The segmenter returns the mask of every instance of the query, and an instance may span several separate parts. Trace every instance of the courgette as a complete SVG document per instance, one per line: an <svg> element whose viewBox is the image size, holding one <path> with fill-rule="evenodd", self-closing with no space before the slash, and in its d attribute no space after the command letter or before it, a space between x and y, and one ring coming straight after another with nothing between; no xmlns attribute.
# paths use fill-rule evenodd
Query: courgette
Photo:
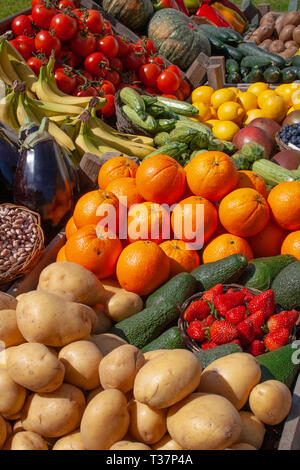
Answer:
<svg viewBox="0 0 300 470"><path fill-rule="evenodd" d="M294 66L290 66L290 67L283 68L281 71L282 79L283 83L291 83L296 80L297 80L300 69L299 68Z"/></svg>
<svg viewBox="0 0 300 470"><path fill-rule="evenodd" d="M176 121L176 119L158 119L157 122L157 127L155 131L156 132L169 132L175 129Z"/></svg>
<svg viewBox="0 0 300 470"><path fill-rule="evenodd" d="M181 117L176 123L175 128L177 129L188 128L192 128L205 133L211 136L213 135L211 129L206 125L202 123L194 121L191 119L184 117L185 118Z"/></svg>
<svg viewBox="0 0 300 470"><path fill-rule="evenodd" d="M260 57L250 56L246 56L242 59L241 64L242 67L251 68L259 68L267 66L272 65L272 61L270 57Z"/></svg>
<svg viewBox="0 0 300 470"><path fill-rule="evenodd" d="M124 87L124 88L120 90L120 98L122 102L126 105L127 105L139 115L143 119L145 119L146 115L146 110L145 103L141 97L139 93L138 93L132 88L128 87Z"/></svg>
<svg viewBox="0 0 300 470"><path fill-rule="evenodd" d="M281 78L281 72L278 66L270 66L264 71L263 76L266 82L266 83L275 84L280 82Z"/></svg>
<svg viewBox="0 0 300 470"><path fill-rule="evenodd" d="M171 141L169 133L165 132L161 132L157 134L156 135L153 140L154 140L154 142L155 146L160 147L164 145L169 144Z"/></svg>
<svg viewBox="0 0 300 470"><path fill-rule="evenodd" d="M185 340L181 334L179 328L175 326L168 329L164 332L157 338L140 350L144 353L149 351L165 349L183 349L185 346Z"/></svg>
<svg viewBox="0 0 300 470"><path fill-rule="evenodd" d="M154 104L150 106L148 106L146 107L146 111L154 117L156 118L171 119L178 119L177 115L173 112L169 110L164 106L160 104Z"/></svg>
<svg viewBox="0 0 300 470"><path fill-rule="evenodd" d="M244 78L245 82L248 83L253 83L261 81L263 77L262 71L259 69L252 69Z"/></svg>
<svg viewBox="0 0 300 470"><path fill-rule="evenodd" d="M198 287L198 283L192 275L188 273L179 273L172 278L159 288L150 295L148 297L146 301L146 307L155 307L165 303L165 302L172 301L177 302L181 306L183 302L195 293Z"/></svg>
<svg viewBox="0 0 300 470"><path fill-rule="evenodd" d="M212 48L214 50L217 52L221 52L222 51L224 46L223 42L216 38L217 37L211 36L208 38Z"/></svg>
<svg viewBox="0 0 300 470"><path fill-rule="evenodd" d="M222 32L225 32L228 36L226 42L233 42L237 44L238 44L243 41L243 38L240 33L232 29L223 27L218 27L218 30Z"/></svg>
<svg viewBox="0 0 300 470"><path fill-rule="evenodd" d="M227 75L226 79L227 83L231 84L235 84L240 83L242 79L241 75L237 72L233 72L233 73Z"/></svg>
<svg viewBox="0 0 300 470"><path fill-rule="evenodd" d="M168 144L164 145L145 157L144 160L148 159L150 157L157 155L161 155L161 154L170 156L176 159L180 158L182 154L188 150L188 145L185 144L180 142L171 142Z"/></svg>
<svg viewBox="0 0 300 470"><path fill-rule="evenodd" d="M273 187L282 182L291 181L300 181L300 170L289 170L278 165L268 160L264 159L261 159L254 162L252 166L252 170L264 179L267 184Z"/></svg>
<svg viewBox="0 0 300 470"><path fill-rule="evenodd" d="M197 136L200 131L197 130L193 128L189 128L188 127L184 128L176 128L170 132L170 138L172 142L181 142L187 144L189 144L195 136Z"/></svg>
<svg viewBox="0 0 300 470"><path fill-rule="evenodd" d="M122 110L127 117L131 121L150 133L154 133L156 131L157 127L157 121L151 115L146 113L145 115L145 119L144 119L128 105L124 105L123 107L122 105Z"/></svg>
<svg viewBox="0 0 300 470"><path fill-rule="evenodd" d="M220 41L224 43L229 42L232 40L230 35L227 30L227 28L223 29L223 30L218 27L210 25L204 24L198 26L199 29L203 31L208 38L212 37L212 36L216 38Z"/></svg>
<svg viewBox="0 0 300 470"><path fill-rule="evenodd" d="M238 170L249 170L251 165L248 159L242 155L241 151L239 151L234 154L231 157L235 165Z"/></svg>
<svg viewBox="0 0 300 470"><path fill-rule="evenodd" d="M244 56L268 57L271 59L273 63L279 67L285 67L286 65L286 60L283 58L277 55L267 51L257 46L256 44L248 42L243 42L238 45L237 48Z"/></svg>
<svg viewBox="0 0 300 470"><path fill-rule="evenodd" d="M227 59L225 65L226 70L228 73L229 74L238 73L240 68L239 64L236 60L232 59Z"/></svg>
<svg viewBox="0 0 300 470"><path fill-rule="evenodd" d="M193 353L197 356L201 363L202 367L202 369L204 369L211 364L211 363L220 358L231 354L237 353L242 351L241 347L234 343L227 343L229 344L225 344L206 350L200 350Z"/></svg>
<svg viewBox="0 0 300 470"><path fill-rule="evenodd" d="M189 103L183 101L175 100L168 98L160 96L159 97L158 95L157 100L163 104L172 111L176 113L177 114L181 114L186 116L190 116L197 115L199 111L196 107Z"/></svg>
<svg viewBox="0 0 300 470"><path fill-rule="evenodd" d="M224 44L223 47L224 55L229 59L233 59L237 61L241 61L243 56L243 54L236 48L227 44Z"/></svg>
<svg viewBox="0 0 300 470"><path fill-rule="evenodd" d="M292 66L300 67L300 55L294 55L292 58L291 62Z"/></svg>
<svg viewBox="0 0 300 470"><path fill-rule="evenodd" d="M192 139L190 142L190 150L192 151L196 149L208 149L210 141L209 135L207 133L199 131Z"/></svg>

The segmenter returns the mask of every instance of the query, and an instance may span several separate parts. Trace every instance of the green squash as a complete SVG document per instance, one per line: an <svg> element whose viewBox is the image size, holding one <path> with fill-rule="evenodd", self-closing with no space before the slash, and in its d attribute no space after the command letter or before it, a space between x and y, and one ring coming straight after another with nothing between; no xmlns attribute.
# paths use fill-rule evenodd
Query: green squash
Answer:
<svg viewBox="0 0 300 470"><path fill-rule="evenodd" d="M148 36L155 41L159 56L160 54L174 64L178 65L182 70L186 70L191 65L198 55L202 52L209 56L211 55L210 43L205 34L191 19L179 11L172 9L162 9L153 15L148 26Z"/></svg>
<svg viewBox="0 0 300 470"><path fill-rule="evenodd" d="M140 30L144 26L145 26L154 11L153 6L151 0L102 0L102 8L108 13L117 19L131 30Z"/></svg>

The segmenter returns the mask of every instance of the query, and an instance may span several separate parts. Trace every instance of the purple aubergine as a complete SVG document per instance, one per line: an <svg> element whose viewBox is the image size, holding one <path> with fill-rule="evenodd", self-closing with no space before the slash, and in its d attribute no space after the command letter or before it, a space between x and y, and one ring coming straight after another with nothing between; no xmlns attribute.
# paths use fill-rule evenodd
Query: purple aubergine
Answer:
<svg viewBox="0 0 300 470"><path fill-rule="evenodd" d="M19 156L18 152L18 148L11 142L0 128L0 203L9 202L13 202L13 189L14 177L18 161Z"/></svg>

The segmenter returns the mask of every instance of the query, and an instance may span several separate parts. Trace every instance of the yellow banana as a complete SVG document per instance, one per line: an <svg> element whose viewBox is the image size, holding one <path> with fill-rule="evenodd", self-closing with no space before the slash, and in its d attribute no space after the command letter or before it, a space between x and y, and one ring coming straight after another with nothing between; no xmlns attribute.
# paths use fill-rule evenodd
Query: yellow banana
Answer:
<svg viewBox="0 0 300 470"><path fill-rule="evenodd" d="M6 53L4 49L5 49L5 41L6 40L2 39L0 41L0 78L8 85L12 85L13 81L9 76L7 72L7 61L5 64L6 58L5 60L5 55Z"/></svg>
<svg viewBox="0 0 300 470"><path fill-rule="evenodd" d="M19 130L19 125L16 112L18 101L16 96L14 92L12 92L0 100L0 120L9 126L13 129L17 131Z"/></svg>
<svg viewBox="0 0 300 470"><path fill-rule="evenodd" d="M17 117L19 124L20 127L23 126L26 121L29 120L34 123L39 124L40 120L28 106L25 100L25 95L23 91L22 93L20 93L16 94L18 100L17 113Z"/></svg>
<svg viewBox="0 0 300 470"><path fill-rule="evenodd" d="M28 97L28 102L33 105L40 109L40 111L44 113L45 116L50 117L55 117L60 118L62 115L65 119L67 116L79 116L82 112L82 108L79 106L69 105L65 105L61 106L61 104L33 99L30 97Z"/></svg>
<svg viewBox="0 0 300 470"><path fill-rule="evenodd" d="M6 54L11 67L19 78L17 79L20 81L24 81L27 87L31 90L33 85L37 80L38 78L33 71L27 64L26 62L16 49L7 41L5 41Z"/></svg>
<svg viewBox="0 0 300 470"><path fill-rule="evenodd" d="M8 54L8 46L9 42L2 38L1 40L0 38L0 65L1 69L4 73L8 82L5 79L4 81L10 85L15 81L21 81L21 78L17 73L13 67L10 61ZM1 74L2 76L2 71Z"/></svg>
<svg viewBox="0 0 300 470"><path fill-rule="evenodd" d="M77 148L82 155L87 152L92 153L100 157L107 152L115 152L116 149L105 145L100 139L91 132L89 128L89 124L82 121L79 133L75 141Z"/></svg>
<svg viewBox="0 0 300 470"><path fill-rule="evenodd" d="M151 146L155 146L152 138L146 136L130 134L126 134L118 131L113 128L103 121L101 119L102 128L113 135L122 138L126 139L127 141L131 141L137 143ZM92 115L94 115L93 109L92 111Z"/></svg>

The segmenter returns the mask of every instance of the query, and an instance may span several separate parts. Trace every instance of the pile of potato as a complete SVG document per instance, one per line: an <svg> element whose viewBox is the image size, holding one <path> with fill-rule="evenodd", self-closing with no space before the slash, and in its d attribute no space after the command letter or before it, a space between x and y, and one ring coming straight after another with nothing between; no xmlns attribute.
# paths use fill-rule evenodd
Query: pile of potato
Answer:
<svg viewBox="0 0 300 470"><path fill-rule="evenodd" d="M261 18L259 27L256 29L248 39L251 42L255 42L260 47L268 51L279 55L286 59L290 59L298 52L300 44L300 15L298 11L293 11L293 12L278 14L271 12L267 13Z"/></svg>
<svg viewBox="0 0 300 470"><path fill-rule="evenodd" d="M285 385L275 380L260 383L261 371L257 360L248 353L237 353L218 359L203 371L199 359L190 351L182 349L152 351L144 354L136 347L109 333L99 333L107 328L100 305L106 306L111 297L93 274L78 265L60 262L48 266L41 274L37 290L19 296L16 300L5 297L0 299L0 340L7 345L0 354L0 449L9 450L182 450L259 449L263 442L266 424L277 424L284 420L291 408L291 393ZM251 411L242 410L248 401Z"/></svg>

